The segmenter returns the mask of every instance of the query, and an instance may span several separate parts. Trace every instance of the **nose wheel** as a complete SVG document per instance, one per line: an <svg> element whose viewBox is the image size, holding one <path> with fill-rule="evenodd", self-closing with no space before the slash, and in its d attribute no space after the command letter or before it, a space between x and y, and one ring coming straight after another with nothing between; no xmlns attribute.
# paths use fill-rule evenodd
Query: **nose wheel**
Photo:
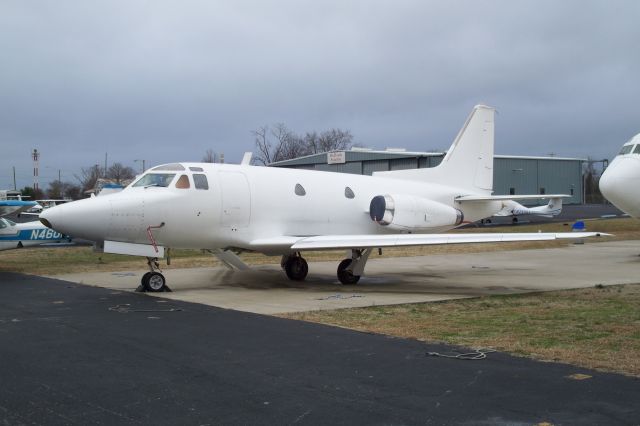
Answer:
<svg viewBox="0 0 640 426"><path fill-rule="evenodd" d="M166 284L166 280L164 276L161 272L157 258L148 258L147 263L150 269L150 272L145 273L141 279L141 285L135 290L141 292L172 292Z"/></svg>

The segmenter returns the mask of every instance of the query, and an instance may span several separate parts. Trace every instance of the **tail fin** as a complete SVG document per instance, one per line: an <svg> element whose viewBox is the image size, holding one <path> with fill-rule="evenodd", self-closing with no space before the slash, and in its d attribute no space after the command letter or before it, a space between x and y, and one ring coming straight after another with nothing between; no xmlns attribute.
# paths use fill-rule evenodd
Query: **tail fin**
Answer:
<svg viewBox="0 0 640 426"><path fill-rule="evenodd" d="M494 123L495 109L484 105L476 105L452 144L440 165L433 168L380 172L374 173L375 176L381 176L393 178L423 181L458 187L475 192L490 194L493 186Z"/></svg>

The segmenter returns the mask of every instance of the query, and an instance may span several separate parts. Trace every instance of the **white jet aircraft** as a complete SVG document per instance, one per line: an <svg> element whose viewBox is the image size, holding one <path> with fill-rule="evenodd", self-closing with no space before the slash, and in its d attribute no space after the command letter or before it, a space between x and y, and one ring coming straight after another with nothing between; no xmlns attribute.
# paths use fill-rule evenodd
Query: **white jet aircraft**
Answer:
<svg viewBox="0 0 640 426"><path fill-rule="evenodd" d="M352 254L338 265L337 275L342 284L355 284L363 273L366 262L373 248L417 245L575 238L600 235L596 233L495 233L441 234L467 221L472 222L492 215L501 210L505 199L541 198L539 196L492 196L494 131L494 108L476 105L439 167L374 173L370 176L292 169L250 166L247 154L240 165L198 163L180 163L161 165L149 170L119 193L67 203L44 211L40 220L46 225L63 233L94 241L106 252L146 256L151 271L142 277L142 286L149 291L162 291L166 289L165 277L158 271L157 258L164 257L164 247L209 249L230 267L246 267L233 252L254 251L272 255L282 255L282 266L290 280L303 280L309 270L301 252L309 250L348 249Z"/></svg>
<svg viewBox="0 0 640 426"><path fill-rule="evenodd" d="M619 209L633 217L640 218L640 133L624 144L619 153L609 165L600 178L599 185L600 190L607 199Z"/></svg>

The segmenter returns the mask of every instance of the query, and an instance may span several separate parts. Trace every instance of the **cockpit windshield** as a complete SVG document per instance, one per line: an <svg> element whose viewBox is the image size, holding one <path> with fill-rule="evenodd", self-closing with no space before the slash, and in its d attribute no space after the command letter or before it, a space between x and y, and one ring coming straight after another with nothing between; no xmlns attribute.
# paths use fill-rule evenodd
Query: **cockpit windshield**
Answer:
<svg viewBox="0 0 640 426"><path fill-rule="evenodd" d="M624 145L621 150L620 149L619 155L625 155L631 153L633 149L634 145Z"/></svg>
<svg viewBox="0 0 640 426"><path fill-rule="evenodd" d="M176 174L162 173L147 173L132 185L134 187L146 187L150 186L163 187L168 187L174 178Z"/></svg>

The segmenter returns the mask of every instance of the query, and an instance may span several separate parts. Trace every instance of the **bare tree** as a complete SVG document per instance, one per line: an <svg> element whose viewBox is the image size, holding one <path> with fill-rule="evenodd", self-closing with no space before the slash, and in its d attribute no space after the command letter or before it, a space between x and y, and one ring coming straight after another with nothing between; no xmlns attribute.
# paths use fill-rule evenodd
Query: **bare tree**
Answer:
<svg viewBox="0 0 640 426"><path fill-rule="evenodd" d="M106 178L114 180L116 183L120 184L124 181L132 179L136 176L135 172L131 167L122 165L121 163L116 162L109 167L106 172Z"/></svg>
<svg viewBox="0 0 640 426"><path fill-rule="evenodd" d="M47 196L52 199L77 199L81 197L81 191L79 186L68 182L63 182L56 180L49 183L49 187L47 191Z"/></svg>
<svg viewBox="0 0 640 426"><path fill-rule="evenodd" d="M80 199L82 196L82 194L80 186L73 184L69 182L64 182L66 183L63 183L64 194L65 198L68 198L74 200Z"/></svg>
<svg viewBox="0 0 640 426"><path fill-rule="evenodd" d="M344 131L344 130L333 128L323 132L319 135L315 132L305 134L305 143L310 151L315 154L316 153L326 152L338 150L344 150L349 149L352 145L353 137L349 130Z"/></svg>
<svg viewBox="0 0 640 426"><path fill-rule="evenodd" d="M255 161L264 165L277 161L281 161L282 159L295 158L287 156L297 151L296 147L297 141L297 137L282 123L278 123L271 129L267 126L263 126L252 132L255 138L255 143L258 150Z"/></svg>
<svg viewBox="0 0 640 426"><path fill-rule="evenodd" d="M254 137L254 141L256 148L258 152L253 158L253 163L260 163L265 166L271 162L271 145L268 139L268 126L263 126L251 132Z"/></svg>
<svg viewBox="0 0 640 426"><path fill-rule="evenodd" d="M34 200L40 199L44 198L44 192L39 188L35 191L33 187L24 187L21 191L21 195L26 198L33 201Z"/></svg>
<svg viewBox="0 0 640 426"><path fill-rule="evenodd" d="M63 198L63 186L62 182L58 180L54 180L49 183L49 186L47 190L47 196L52 199L59 199Z"/></svg>
<svg viewBox="0 0 640 426"><path fill-rule="evenodd" d="M304 137L299 136L290 130L282 123L278 123L271 128L267 126L263 126L252 132L255 139L255 144L258 152L255 158L256 163L266 165L275 162L328 151L349 149L352 145L352 141L353 137L349 131L344 131L340 129L330 129L319 134L315 131L306 133Z"/></svg>
<svg viewBox="0 0 640 426"><path fill-rule="evenodd" d="M215 163L216 159L216 153L211 149L207 149L202 159L202 162L207 163Z"/></svg>
<svg viewBox="0 0 640 426"><path fill-rule="evenodd" d="M583 163L583 174L584 196L584 203L603 203L605 200L599 188L599 181L603 170L596 169L595 164L598 163L602 164L607 160L594 160L590 157L587 157L587 161Z"/></svg>
<svg viewBox="0 0 640 426"><path fill-rule="evenodd" d="M81 189L83 193L91 189L95 188L97 181L101 176L101 170L100 166L96 164L96 165L90 167L82 168L80 175L75 175L76 179L79 181Z"/></svg>

